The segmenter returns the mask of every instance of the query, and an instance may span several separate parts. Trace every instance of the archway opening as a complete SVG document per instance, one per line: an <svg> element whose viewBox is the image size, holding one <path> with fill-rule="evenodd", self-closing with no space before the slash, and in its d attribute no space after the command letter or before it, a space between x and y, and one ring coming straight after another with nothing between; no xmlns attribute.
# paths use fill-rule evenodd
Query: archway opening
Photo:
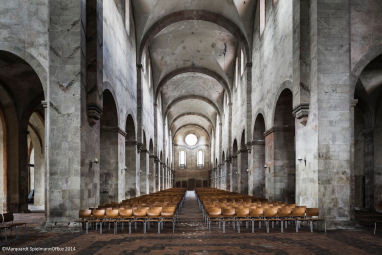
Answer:
<svg viewBox="0 0 382 255"><path fill-rule="evenodd" d="M28 146L28 177L29 181L28 196L28 211L45 211L45 178L46 174L45 167L44 144L45 144L44 133L45 135L44 121L42 117L38 112L34 112L29 119L27 132Z"/></svg>
<svg viewBox="0 0 382 255"><path fill-rule="evenodd" d="M30 147L28 147L28 126L29 120L33 112L39 112L41 116L44 116L42 102L44 99L44 92L42 84L37 74L30 65L21 58L9 52L4 51L0 51L0 103L2 124L0 141L2 150L2 158L0 172L1 189L0 196L2 211L14 212L28 212L29 178L29 161ZM42 127L44 124L44 117L42 117Z"/></svg>
<svg viewBox="0 0 382 255"><path fill-rule="evenodd" d="M357 101L354 111L354 164L352 190L354 207L359 208L374 209L382 205L382 158L375 155L381 155L382 151L382 72L382 54L371 61L364 69L360 75L354 93L354 97Z"/></svg>
<svg viewBox="0 0 382 255"><path fill-rule="evenodd" d="M100 145L100 204L108 204L117 201L118 197L118 117L116 104L112 94L108 89L103 92L103 113L101 118Z"/></svg>
<svg viewBox="0 0 382 255"><path fill-rule="evenodd" d="M137 154L135 126L134 121L131 115L128 115L126 122L126 126L125 131L126 131L125 144L125 160L126 164L125 185L125 198L131 198L136 196L137 184L136 179L137 181Z"/></svg>
<svg viewBox="0 0 382 255"><path fill-rule="evenodd" d="M279 96L276 106L274 124L274 199L284 201L290 203L295 203L295 178L296 172L295 167L295 120L292 113L293 105L293 96L291 90L285 89Z"/></svg>
<svg viewBox="0 0 382 255"><path fill-rule="evenodd" d="M255 122L253 136L253 172L252 176L253 180L253 185L252 194L257 197L265 197L265 173L264 169L265 163L265 141L264 137L265 127L265 122L263 117L260 113L256 118Z"/></svg>

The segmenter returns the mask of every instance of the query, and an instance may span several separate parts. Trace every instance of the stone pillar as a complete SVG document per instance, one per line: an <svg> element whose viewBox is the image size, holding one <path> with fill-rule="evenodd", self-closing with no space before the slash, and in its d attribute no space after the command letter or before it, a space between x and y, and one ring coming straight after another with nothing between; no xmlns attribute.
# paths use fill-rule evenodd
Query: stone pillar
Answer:
<svg viewBox="0 0 382 255"><path fill-rule="evenodd" d="M231 180L232 190L234 192L240 192L239 185L239 179L238 162L238 157L239 156L235 155L233 156L232 157L232 174L232 182Z"/></svg>
<svg viewBox="0 0 382 255"><path fill-rule="evenodd" d="M47 205L46 209L47 225L62 225L67 226L69 222L73 221L78 218L78 210L80 209L81 189L81 111L81 97L82 93L81 78L81 37L81 1L49 1L49 8L50 21L49 32L49 62L48 93L47 97L48 109L46 118L48 118L50 123L46 128L49 128L49 136L46 141L49 147L47 174Z"/></svg>
<svg viewBox="0 0 382 255"><path fill-rule="evenodd" d="M139 191L140 189L139 186L139 178L140 160L136 160L139 158L139 154L137 148L137 142L135 141L130 141L126 140L125 143L125 160L126 164L125 183L125 197L128 198L132 198L140 195Z"/></svg>
<svg viewBox="0 0 382 255"><path fill-rule="evenodd" d="M350 170L351 136L351 125L350 103L354 93L351 89L350 82L350 13L350 5L349 0L339 0L334 3L323 0L318 0L315 12L318 36L317 41L317 65L318 97L318 153L319 157L318 168L318 202L321 215L325 218L329 228L338 225L347 224L350 218Z"/></svg>
<svg viewBox="0 0 382 255"><path fill-rule="evenodd" d="M148 183L149 167L148 169L149 161L149 154L148 150L144 149L143 148L140 152L140 195L144 195L149 193L148 190Z"/></svg>
<svg viewBox="0 0 382 255"><path fill-rule="evenodd" d="M158 157L155 157L154 161L155 165L155 182L156 192L157 192L161 190L160 179L161 174L160 167L160 162Z"/></svg>
<svg viewBox="0 0 382 255"><path fill-rule="evenodd" d="M232 159L230 156L229 159L228 157L226 161L227 169L227 191L231 191L232 193Z"/></svg>
<svg viewBox="0 0 382 255"><path fill-rule="evenodd" d="M239 155L240 159L240 163L239 182L239 187L240 193L244 194L248 194L248 155L249 151L245 148L242 148Z"/></svg>
<svg viewBox="0 0 382 255"><path fill-rule="evenodd" d="M230 165L229 167L228 159L226 159L223 163L224 165L223 166L225 171L224 172L224 176L225 182L224 180L225 185L224 189L227 190L231 189L230 188L230 183L229 185L230 180L229 175L230 170L229 172Z"/></svg>
<svg viewBox="0 0 382 255"><path fill-rule="evenodd" d="M156 192L156 186L155 169L155 155L149 155L149 193L153 193Z"/></svg>
<svg viewBox="0 0 382 255"><path fill-rule="evenodd" d="M163 163L161 163L161 190L164 190L165 188L165 175L164 177L165 173L165 164Z"/></svg>
<svg viewBox="0 0 382 255"><path fill-rule="evenodd" d="M264 166L265 176L265 198L269 200L274 200L274 135L273 130L269 130L265 132L265 162L266 162Z"/></svg>
<svg viewBox="0 0 382 255"><path fill-rule="evenodd" d="M264 197L265 195L265 174L266 168L264 167L265 165L265 141L263 140L257 140L253 142L252 153L253 165L252 180L252 192L253 196L260 197Z"/></svg>

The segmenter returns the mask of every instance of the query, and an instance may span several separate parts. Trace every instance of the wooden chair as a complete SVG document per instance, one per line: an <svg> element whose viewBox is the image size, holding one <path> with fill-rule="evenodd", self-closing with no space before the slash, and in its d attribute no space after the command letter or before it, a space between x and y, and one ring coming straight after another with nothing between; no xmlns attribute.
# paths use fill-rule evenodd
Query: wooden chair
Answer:
<svg viewBox="0 0 382 255"><path fill-rule="evenodd" d="M281 232L283 232L284 224L285 222L285 228L287 228L288 221L292 220L291 219L292 209L290 207L286 206L283 207L278 209L277 215L280 221L281 228Z"/></svg>
<svg viewBox="0 0 382 255"><path fill-rule="evenodd" d="M233 227L235 230L235 223L236 221L235 216L236 212L235 208L223 208L222 211L222 215L223 229L223 233L225 233L225 223L227 222L231 222L233 223Z"/></svg>
<svg viewBox="0 0 382 255"><path fill-rule="evenodd" d="M171 206L169 207L164 207L161 212L161 217L162 229L163 229L165 222L172 222L172 224L173 234L175 231L175 226L176 222L175 213L175 208Z"/></svg>
<svg viewBox="0 0 382 255"><path fill-rule="evenodd" d="M89 222L92 218L92 211L88 209L84 210L79 210L79 219L80 220L76 221L82 224L82 228L83 230L85 226L86 235L87 233L88 235L88 226Z"/></svg>
<svg viewBox="0 0 382 255"><path fill-rule="evenodd" d="M260 207L256 208L250 208L250 214L252 225L252 233L254 233L254 222L257 221L259 222L259 228L261 228L261 222L264 221L263 212L264 214L264 209Z"/></svg>
<svg viewBox="0 0 382 255"><path fill-rule="evenodd" d="M276 220L277 222L277 208L269 207L271 208L268 208L264 209L264 215L266 227L267 233L269 233L269 223L272 222L272 225Z"/></svg>
<svg viewBox="0 0 382 255"><path fill-rule="evenodd" d="M131 222L133 218L133 209L131 208L126 208L124 209L119 209L119 222L121 222L122 226L122 232L124 229L124 223L127 222L128 222L129 226L129 234L131 234Z"/></svg>
<svg viewBox="0 0 382 255"><path fill-rule="evenodd" d="M240 228L241 222L246 222L246 226L248 227L248 222L252 220L250 218L249 215L249 208L245 207L241 207L236 209L236 216L237 230L239 234L240 232Z"/></svg>
<svg viewBox="0 0 382 255"><path fill-rule="evenodd" d="M158 207L154 207L150 208L147 212L147 217L146 222L148 223L148 227L150 227L150 223L153 222L157 222L158 230L158 234L160 234L161 215L162 207L159 207L158 205Z"/></svg>

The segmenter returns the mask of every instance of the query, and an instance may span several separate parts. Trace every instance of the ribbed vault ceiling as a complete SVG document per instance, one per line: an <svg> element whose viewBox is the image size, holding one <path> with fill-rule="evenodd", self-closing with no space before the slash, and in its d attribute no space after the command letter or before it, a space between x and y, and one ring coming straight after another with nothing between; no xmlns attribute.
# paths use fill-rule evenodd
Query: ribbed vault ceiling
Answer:
<svg viewBox="0 0 382 255"><path fill-rule="evenodd" d="M180 128L196 126L201 127L211 135L218 125L215 121L217 116L222 112L224 92L230 96L234 77L235 61L238 53L242 48L248 56L250 41L255 13L256 0L184 0L180 1L168 0L133 0L133 7L137 39L139 47L138 62L141 62L140 56L144 50L148 50L151 61L155 95L162 98L163 113L168 117L171 130L173 134Z"/></svg>

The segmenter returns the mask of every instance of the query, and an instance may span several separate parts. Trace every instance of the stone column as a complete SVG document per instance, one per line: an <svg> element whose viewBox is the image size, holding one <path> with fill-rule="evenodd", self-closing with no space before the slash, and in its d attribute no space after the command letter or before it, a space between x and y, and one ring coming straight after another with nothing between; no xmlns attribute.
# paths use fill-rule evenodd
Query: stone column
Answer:
<svg viewBox="0 0 382 255"><path fill-rule="evenodd" d="M239 158L240 156L240 164L239 183L239 187L240 193L244 194L248 194L248 156L249 150L248 150L245 148L244 148L240 150Z"/></svg>
<svg viewBox="0 0 382 255"><path fill-rule="evenodd" d="M264 166L265 176L265 197L269 200L274 200L274 134L272 129L271 129L265 132L265 162L266 162Z"/></svg>
<svg viewBox="0 0 382 255"><path fill-rule="evenodd" d="M156 192L156 186L155 169L155 155L149 155L149 193L153 193Z"/></svg>
<svg viewBox="0 0 382 255"><path fill-rule="evenodd" d="M141 193L138 193L139 189L139 176L140 162L139 158L139 154L137 148L137 142L135 141L130 141L126 140L125 143L125 160L126 164L125 183L125 197L127 198L131 198L135 197Z"/></svg>
<svg viewBox="0 0 382 255"><path fill-rule="evenodd" d="M148 194L149 192L148 185L149 165L149 154L148 150L144 149L142 149L140 153L140 194L143 195Z"/></svg>
<svg viewBox="0 0 382 255"><path fill-rule="evenodd" d="M334 3L323 0L318 0L316 10L310 9L315 11L317 28L317 64L318 100L318 153L319 157L318 168L318 201L320 213L326 220L328 227L334 227L339 224L347 224L350 218L350 163L351 141L351 127L350 100L353 96L354 91L351 91L350 80L350 12L351 14L349 0L339 0Z"/></svg>
<svg viewBox="0 0 382 255"><path fill-rule="evenodd" d="M160 191L161 190L160 179L161 174L160 167L160 162L158 157L156 156L154 160L155 168L155 182L156 192Z"/></svg>
<svg viewBox="0 0 382 255"><path fill-rule="evenodd" d="M82 93L81 78L81 37L81 1L49 1L49 8L50 21L49 32L49 62L48 93L47 97L48 107L48 118L50 123L49 130L49 136L46 141L49 147L48 163L47 190L47 205L46 209L47 225L64 226L78 218L78 212L81 202L81 130L81 97Z"/></svg>
<svg viewBox="0 0 382 255"><path fill-rule="evenodd" d="M232 157L232 183L231 181L232 187L232 191L235 192L240 192L239 185L239 179L238 162L238 157L239 156L235 155L233 156Z"/></svg>
<svg viewBox="0 0 382 255"><path fill-rule="evenodd" d="M163 163L161 163L161 190L164 190L165 188L165 175L164 177L165 173L165 164Z"/></svg>
<svg viewBox="0 0 382 255"><path fill-rule="evenodd" d="M257 197L264 197L265 195L265 171L268 170L264 167L265 165L265 141L263 140L257 140L253 142L252 156L253 160L253 168L252 177L253 183L252 190L252 194Z"/></svg>

